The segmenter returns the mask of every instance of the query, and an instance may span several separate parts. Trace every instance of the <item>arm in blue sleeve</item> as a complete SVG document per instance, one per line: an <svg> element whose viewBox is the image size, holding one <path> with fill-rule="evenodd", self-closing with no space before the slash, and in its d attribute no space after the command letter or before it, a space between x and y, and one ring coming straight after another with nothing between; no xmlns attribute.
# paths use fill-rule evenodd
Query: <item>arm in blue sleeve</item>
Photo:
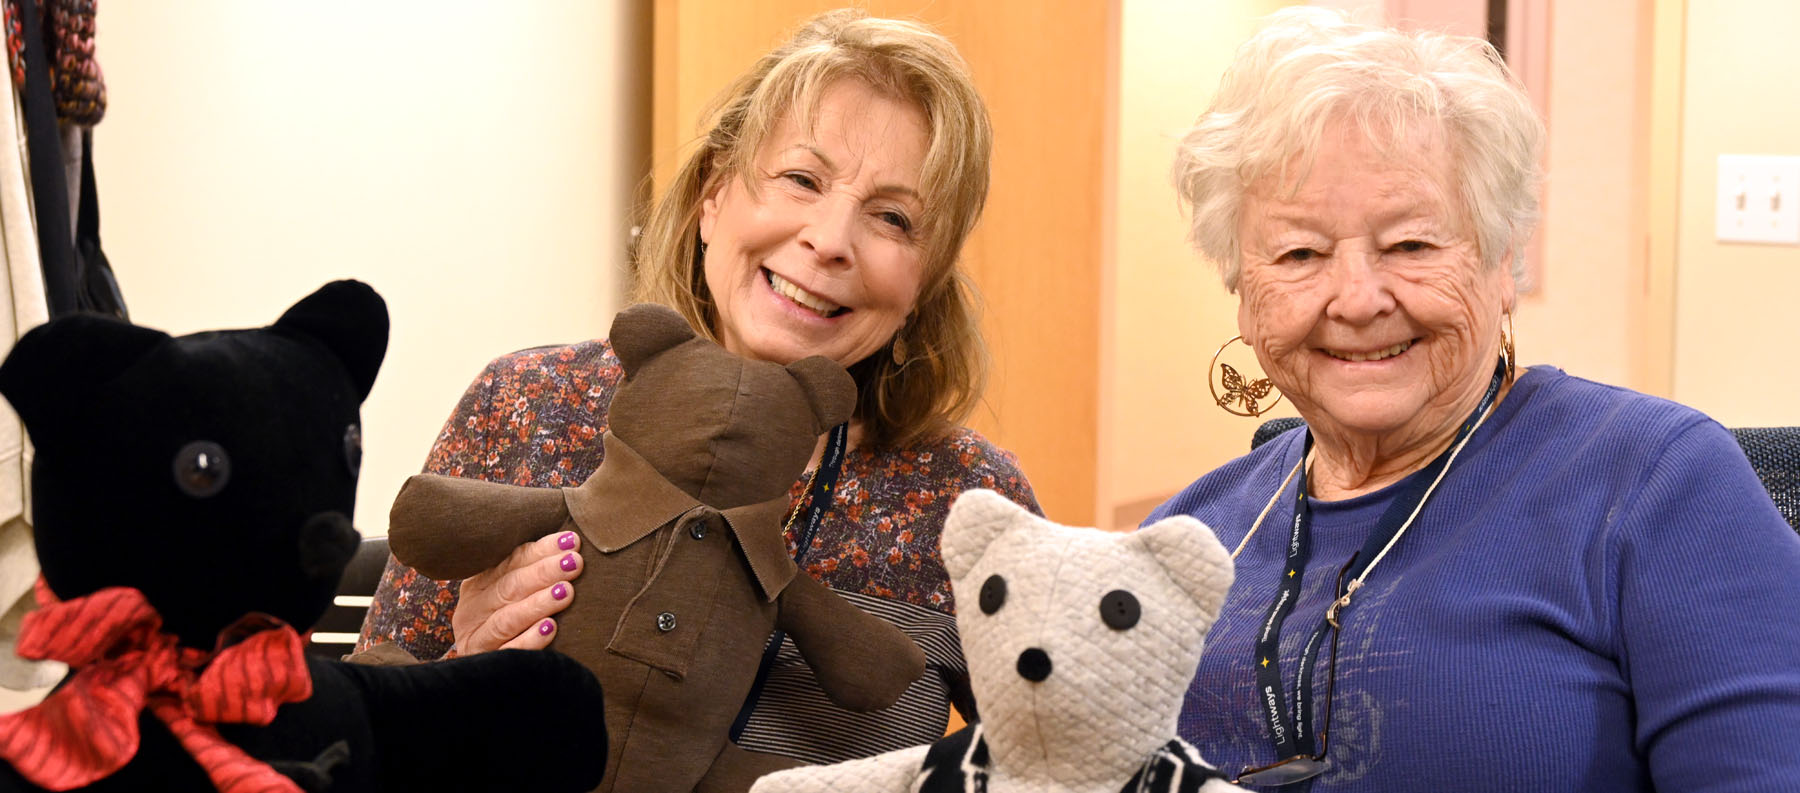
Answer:
<svg viewBox="0 0 1800 793"><path fill-rule="evenodd" d="M1635 749L1647 762L1657 790L1706 791L1792 791L1800 781L1800 538L1784 521L1730 433L1713 421L1702 421L1674 435L1613 527L1620 664L1636 705Z"/></svg>

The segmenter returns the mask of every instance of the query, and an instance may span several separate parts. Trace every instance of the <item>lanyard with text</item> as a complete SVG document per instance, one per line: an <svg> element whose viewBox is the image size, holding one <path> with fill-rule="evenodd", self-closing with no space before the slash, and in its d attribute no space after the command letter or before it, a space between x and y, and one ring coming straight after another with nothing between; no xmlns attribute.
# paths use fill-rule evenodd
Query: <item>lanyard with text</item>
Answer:
<svg viewBox="0 0 1800 793"><path fill-rule="evenodd" d="M842 464L847 449L848 423L841 423L831 430L824 452L801 504L804 512L789 523L799 522L800 528L794 553L796 565L803 559L834 500L834 488L841 472ZM767 644L751 689L731 727L729 737L734 742L739 739L758 700L785 638L784 632L776 629ZM809 575L802 568L795 575Z"/></svg>
<svg viewBox="0 0 1800 793"><path fill-rule="evenodd" d="M1277 758L1314 754L1312 679L1317 653L1332 625L1330 610L1304 646L1295 675L1296 686L1291 715L1283 706L1286 695L1280 671L1280 634L1283 623L1301 596L1302 581L1310 556L1311 508L1307 498L1307 467L1301 463L1285 566L1280 576L1278 593L1267 614L1255 645L1254 666L1262 712L1268 723ZM1461 426L1451 446L1418 473L1408 478L1387 508L1361 550L1352 559L1339 581L1358 583L1362 574L1378 559L1421 510L1449 462L1492 407L1504 379L1505 367L1502 361L1476 409ZM1312 437L1309 429L1302 455L1303 462L1311 452ZM1345 591L1336 591L1333 598L1344 598Z"/></svg>
<svg viewBox="0 0 1800 793"><path fill-rule="evenodd" d="M833 492L840 473L847 445L848 422L837 425L832 429L804 502L805 513L802 517L794 557L797 564L803 559L834 499Z"/></svg>

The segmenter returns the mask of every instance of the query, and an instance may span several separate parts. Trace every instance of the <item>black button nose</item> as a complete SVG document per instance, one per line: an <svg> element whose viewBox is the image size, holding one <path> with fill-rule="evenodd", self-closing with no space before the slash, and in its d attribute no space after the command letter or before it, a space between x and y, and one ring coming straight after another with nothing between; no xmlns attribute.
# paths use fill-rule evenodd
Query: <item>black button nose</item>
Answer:
<svg viewBox="0 0 1800 793"><path fill-rule="evenodd" d="M1032 682L1041 682L1049 676L1052 670L1051 660L1047 653L1038 648L1029 648L1020 654L1017 665L1018 673L1024 678Z"/></svg>

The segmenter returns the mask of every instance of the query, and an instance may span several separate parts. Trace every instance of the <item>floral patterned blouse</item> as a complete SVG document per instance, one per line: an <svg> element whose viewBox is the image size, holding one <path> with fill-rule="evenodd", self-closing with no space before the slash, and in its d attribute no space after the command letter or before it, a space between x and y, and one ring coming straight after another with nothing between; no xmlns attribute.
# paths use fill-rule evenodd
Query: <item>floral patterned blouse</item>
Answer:
<svg viewBox="0 0 1800 793"><path fill-rule="evenodd" d="M967 672L954 624L954 599L939 551L939 533L952 502L964 489L991 488L1038 512L1033 492L1013 456L968 428L959 428L939 438L888 450L853 449L846 455L833 504L801 562L802 568L858 606L897 625L915 639L928 657L928 671L893 707L867 714L850 713L829 702L790 642L785 642L738 742L743 748L782 754L812 763L836 762L933 741L943 733L952 700L968 715ZM603 340L520 351L492 361L465 393L434 444L424 467L426 472L538 487L577 486L600 466L609 402L624 373L609 344ZM369 610L356 650L393 641L420 659L440 658L453 643L451 619L459 583L433 581L390 558ZM789 491L796 504L805 495L805 475ZM789 549L797 543L790 525Z"/></svg>

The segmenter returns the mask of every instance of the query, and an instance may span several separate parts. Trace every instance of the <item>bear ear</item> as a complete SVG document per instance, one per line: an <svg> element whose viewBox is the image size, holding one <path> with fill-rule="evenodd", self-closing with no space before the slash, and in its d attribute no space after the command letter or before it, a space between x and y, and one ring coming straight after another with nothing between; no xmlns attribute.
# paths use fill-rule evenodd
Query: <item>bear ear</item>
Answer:
<svg viewBox="0 0 1800 793"><path fill-rule="evenodd" d="M1131 534L1130 540L1138 543L1160 564L1173 582L1189 595L1204 616L1205 627L1209 626L1216 617L1234 578L1233 562L1212 531L1198 520L1186 515L1175 515L1156 522Z"/></svg>
<svg viewBox="0 0 1800 793"><path fill-rule="evenodd" d="M0 391L12 405L34 437L41 443L43 432L60 424L72 400L92 393L96 387L112 379L144 357L152 349L170 340L168 334L98 314L78 314L57 319L32 329L18 340L0 368Z"/></svg>
<svg viewBox="0 0 1800 793"><path fill-rule="evenodd" d="M609 340L628 377L652 357L696 337L696 331L673 309L659 304L641 303L626 308L616 316L609 333Z"/></svg>
<svg viewBox="0 0 1800 793"><path fill-rule="evenodd" d="M385 355L389 337L389 319L384 300L370 287L358 281L341 280L329 283L292 306L274 323L273 327L306 335L323 343L341 361L363 400L368 396Z"/></svg>
<svg viewBox="0 0 1800 793"><path fill-rule="evenodd" d="M817 422L816 429L821 432L849 420L853 413L857 397L856 384L844 368L826 357L811 356L790 364L786 369L801 384L809 399Z"/></svg>
<svg viewBox="0 0 1800 793"><path fill-rule="evenodd" d="M953 583L962 580L975 565L994 541L1018 523L1037 519L1030 512L999 493L985 489L970 489L959 496L950 509L940 538L941 552L946 568Z"/></svg>

